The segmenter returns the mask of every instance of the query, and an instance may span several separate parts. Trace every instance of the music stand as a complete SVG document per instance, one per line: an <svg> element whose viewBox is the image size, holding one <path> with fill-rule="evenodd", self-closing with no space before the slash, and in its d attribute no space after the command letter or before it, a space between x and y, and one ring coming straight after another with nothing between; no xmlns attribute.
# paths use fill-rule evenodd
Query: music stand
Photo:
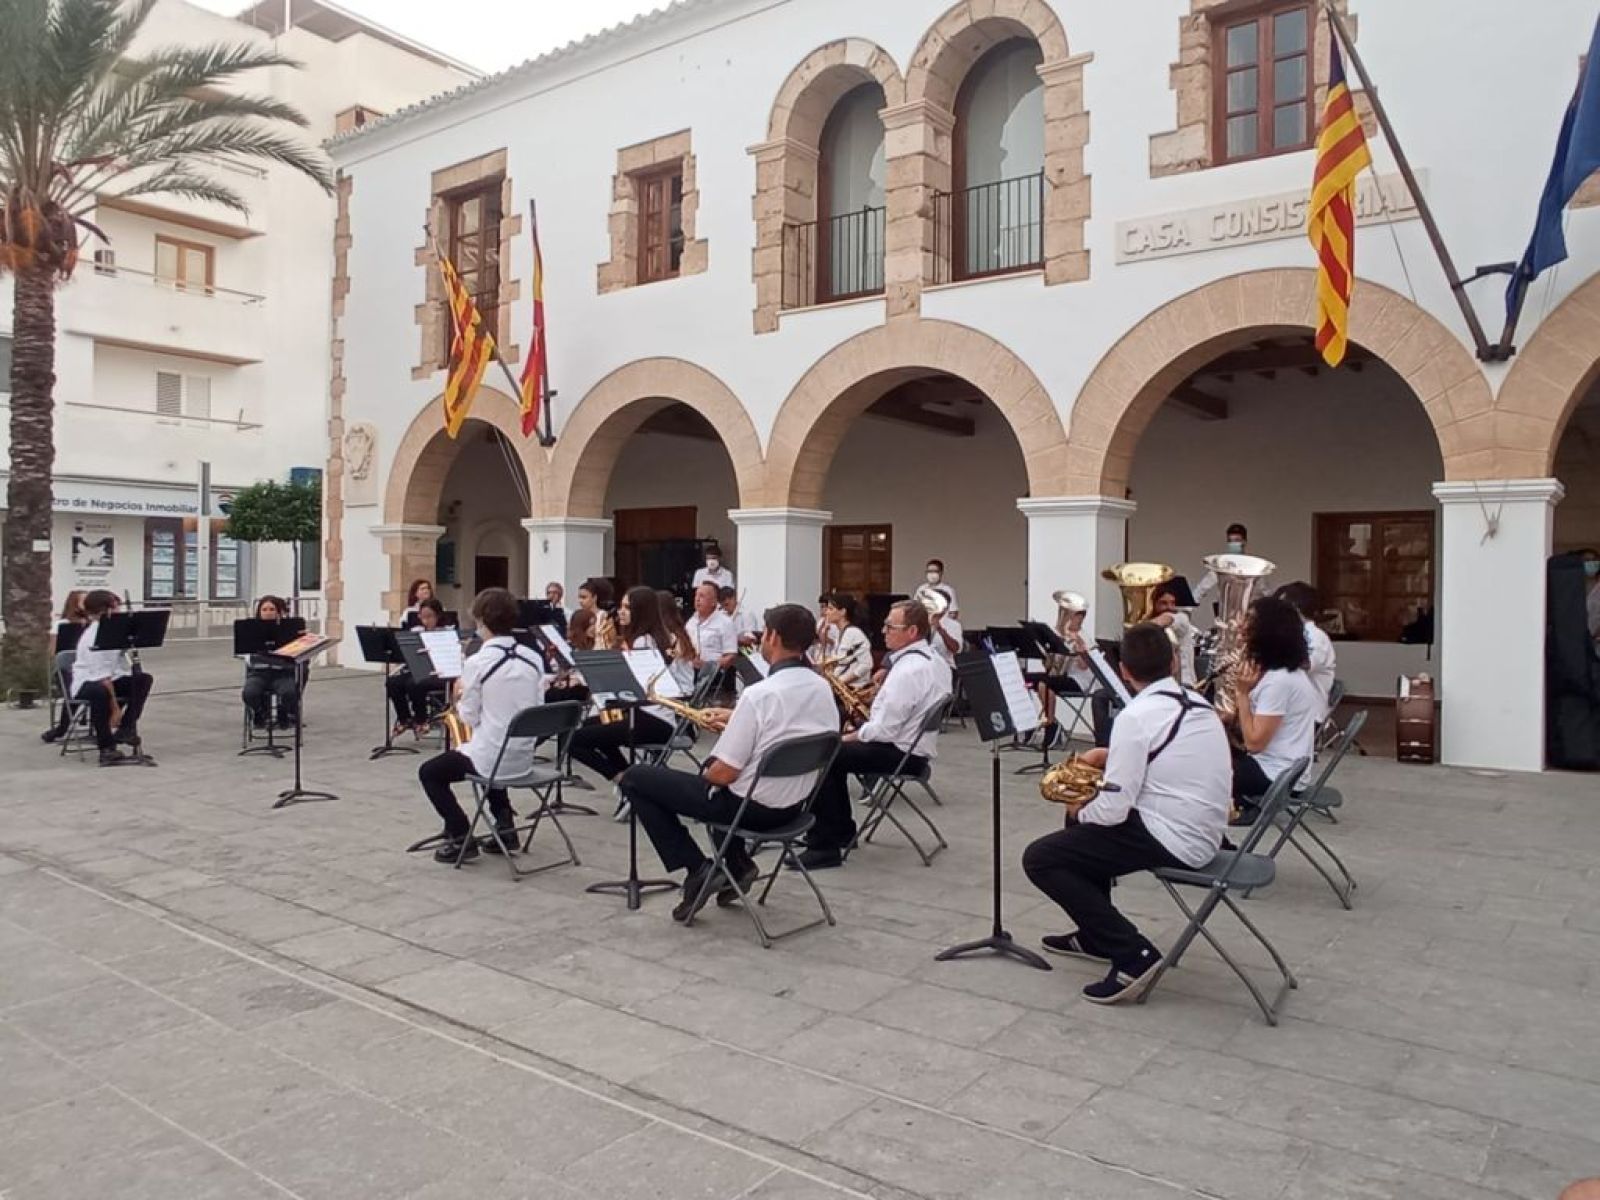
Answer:
<svg viewBox="0 0 1600 1200"><path fill-rule="evenodd" d="M637 709L642 705L645 691L636 678L620 651L574 651L576 669L581 671L594 699L604 707L621 708L626 711L628 762L633 766L636 756L634 716ZM625 896L628 910L639 910L643 893L655 891L676 890L679 884L669 879L641 880L639 876L637 844L637 817L630 803L628 821L629 869L626 879L594 883L585 889L587 893Z"/></svg>
<svg viewBox="0 0 1600 1200"><path fill-rule="evenodd" d="M246 618L233 622L233 654L247 659L254 656L268 656L280 646L303 634L305 630L305 620L298 617L290 617L274 621ZM275 743L273 722L267 721L266 744L261 746L247 744L237 755L267 754L276 759L286 753L286 748Z"/></svg>
<svg viewBox="0 0 1600 1200"><path fill-rule="evenodd" d="M551 622L542 625L515 629L513 635L518 643L535 651L541 656L547 675L573 669L573 649L565 640L564 634ZM547 803L547 811L556 815L599 815L595 809L567 801L562 794L562 788L557 788L555 797ZM584 790L592 790L590 783L574 776L569 762L566 766L566 783ZM556 760L559 767L564 750L562 739L558 738ZM539 601L546 608L553 608L547 602ZM521 601L518 605L527 605L533 602Z"/></svg>
<svg viewBox="0 0 1600 1200"><path fill-rule="evenodd" d="M1034 635L1039 644L1050 656L1075 657L1069 644L1049 625L1041 621L1023 620L1020 624ZM1085 727L1092 745L1094 741L1093 721L1085 719L1084 706L1091 699L1087 693L1063 693L1050 688L1057 699L1071 708L1074 718L1064 740L1070 740L1073 732ZM1045 747L1042 769L1049 770L1049 747L1048 742Z"/></svg>
<svg viewBox="0 0 1600 1200"><path fill-rule="evenodd" d="M338 799L336 794L303 788L302 779L302 763L304 692L311 660L334 643L333 639L314 634L306 634L278 647L270 656L294 667L296 677L296 716L294 730L294 782L292 787L281 792L271 808L279 809L296 802L332 800Z"/></svg>
<svg viewBox="0 0 1600 1200"><path fill-rule="evenodd" d="M992 850L992 924L989 936L947 948L936 955L936 961L949 961L985 950L1010 957L1041 970L1052 970L1051 965L1036 953L1017 944L1003 924L1001 882L1002 855L1000 742L1037 724L1018 660L1007 653L991 657L978 650L958 654L956 671L963 683L980 739L989 745L991 752Z"/></svg>
<svg viewBox="0 0 1600 1200"><path fill-rule="evenodd" d="M409 745L396 745L393 739L393 725L389 718L389 706L387 688L392 666L403 665L405 661L396 641L397 629L381 626L356 626L356 632L363 660L370 663L382 663L384 686L381 699L381 709L383 716L383 743L373 748L369 754L369 762L394 753L415 754L419 752L417 747Z"/></svg>
<svg viewBox="0 0 1600 1200"><path fill-rule="evenodd" d="M1045 652L1029 628L1020 627L989 627L984 633L994 654L1010 652L1015 654L1018 660L1045 660ZM1013 774L1027 774L1047 770L1049 766L1049 748L1047 740L1043 747L1042 759L1040 763L1026 765L1016 770ZM1019 751L1031 749L1026 743L1015 736L1007 751ZM1019 732L1032 732L1040 727L1035 720Z"/></svg>
<svg viewBox="0 0 1600 1200"><path fill-rule="evenodd" d="M554 625L561 634L565 635L566 623L565 616L561 609L545 600L531 599L517 600L519 626L531 629L546 625Z"/></svg>
<svg viewBox="0 0 1600 1200"><path fill-rule="evenodd" d="M95 650L120 650L129 653L132 674L144 675L139 655L140 649L157 648L163 645L171 611L163 609L108 614L100 618L94 646ZM131 744L131 754L104 765L153 767L157 765L154 759L143 752L141 738Z"/></svg>

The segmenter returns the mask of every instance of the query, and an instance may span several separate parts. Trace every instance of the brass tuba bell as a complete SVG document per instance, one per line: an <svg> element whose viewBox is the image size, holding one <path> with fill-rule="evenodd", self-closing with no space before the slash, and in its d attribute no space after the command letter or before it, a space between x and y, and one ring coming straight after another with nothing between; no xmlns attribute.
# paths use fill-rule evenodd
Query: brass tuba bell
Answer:
<svg viewBox="0 0 1600 1200"><path fill-rule="evenodd" d="M945 614L950 608L950 603L945 593L935 586L924 583L917 588L913 594L913 599L918 603L929 613L930 617L939 617Z"/></svg>
<svg viewBox="0 0 1600 1200"><path fill-rule="evenodd" d="M1164 564L1143 562L1119 563L1102 571L1102 578L1117 584L1121 590L1124 607L1124 628L1130 627L1150 619L1154 612L1154 591L1161 585L1171 580L1175 574L1172 568Z"/></svg>
<svg viewBox="0 0 1600 1200"><path fill-rule="evenodd" d="M1234 678L1244 658L1243 626L1251 604L1258 595L1264 580L1277 569L1273 562L1256 556L1237 554L1223 554L1205 557L1204 564L1216 577L1218 584L1218 615L1213 627L1210 681L1214 683L1212 694L1217 711L1227 719L1234 711Z"/></svg>

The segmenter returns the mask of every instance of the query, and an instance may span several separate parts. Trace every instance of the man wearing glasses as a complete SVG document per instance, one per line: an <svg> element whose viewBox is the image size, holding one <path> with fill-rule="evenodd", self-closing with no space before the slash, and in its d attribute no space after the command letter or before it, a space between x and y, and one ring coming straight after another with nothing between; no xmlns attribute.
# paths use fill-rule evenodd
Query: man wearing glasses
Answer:
<svg viewBox="0 0 1600 1200"><path fill-rule="evenodd" d="M907 764L907 771L920 769L935 757L937 732L922 735L923 722L952 694L952 673L930 644L930 613L918 602L908 601L894 604L882 629L888 653L867 721L858 729L844 735L843 745L823 783L812 811L815 819L802 860L809 870L842 866L844 850L853 842L857 831L850 804L849 781L852 775L893 772L914 744L918 753Z"/></svg>

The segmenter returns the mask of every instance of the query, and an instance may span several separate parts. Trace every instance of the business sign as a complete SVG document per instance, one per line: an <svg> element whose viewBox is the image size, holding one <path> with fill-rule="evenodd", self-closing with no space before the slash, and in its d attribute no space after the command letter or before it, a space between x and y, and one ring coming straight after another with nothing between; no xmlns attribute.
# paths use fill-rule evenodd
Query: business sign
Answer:
<svg viewBox="0 0 1600 1200"><path fill-rule="evenodd" d="M116 541L111 520L86 518L73 521L70 543L70 561L72 588L89 589L106 587L110 576L116 565Z"/></svg>
<svg viewBox="0 0 1600 1200"><path fill-rule="evenodd" d="M1295 237L1304 237L1310 189L1305 189L1120 222L1116 226L1116 263L1132 263ZM1356 187L1356 218L1359 225L1390 220L1412 221L1417 215L1415 202L1398 173L1374 178L1370 173L1361 175ZM1426 176L1419 173L1418 185L1426 186Z"/></svg>
<svg viewBox="0 0 1600 1200"><path fill-rule="evenodd" d="M55 512L137 516L193 517L199 514L199 497L196 487L151 485L106 481L57 479L53 483L53 508Z"/></svg>

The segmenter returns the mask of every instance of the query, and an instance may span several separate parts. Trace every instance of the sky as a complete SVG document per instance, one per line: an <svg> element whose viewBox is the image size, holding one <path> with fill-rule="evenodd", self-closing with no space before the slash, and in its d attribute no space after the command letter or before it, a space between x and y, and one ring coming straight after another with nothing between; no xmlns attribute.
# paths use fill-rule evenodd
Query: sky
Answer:
<svg viewBox="0 0 1600 1200"><path fill-rule="evenodd" d="M664 0L418 0L337 0L340 6L485 72L496 72L666 4ZM230 16L249 6L246 0L189 0L201 7ZM495 29L492 38L484 31Z"/></svg>

